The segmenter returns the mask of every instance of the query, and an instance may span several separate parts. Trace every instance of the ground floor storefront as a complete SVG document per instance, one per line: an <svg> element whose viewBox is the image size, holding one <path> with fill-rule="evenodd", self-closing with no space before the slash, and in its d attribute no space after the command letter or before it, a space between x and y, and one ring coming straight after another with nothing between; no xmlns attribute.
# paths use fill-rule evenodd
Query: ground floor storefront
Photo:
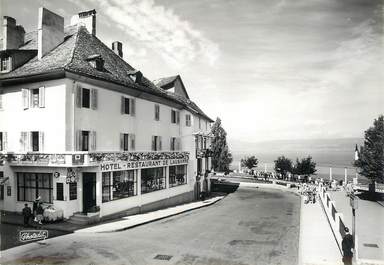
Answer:
<svg viewBox="0 0 384 265"><path fill-rule="evenodd" d="M135 213L182 203L196 199L196 186L200 186L200 181L202 177L197 174L197 161L186 156L177 158L165 158L153 160L138 160L134 161L124 160L109 162L100 161L90 164L83 163L66 167L65 165L55 166L49 165L15 164L5 162L0 167L1 177L0 175L1 188L0 209L13 212L21 212L26 202L32 209L32 204L37 197L43 203L43 207L49 207L53 210L61 211L64 218L68 218L75 213L81 213L91 216L96 215L101 218L121 212L131 210Z"/></svg>

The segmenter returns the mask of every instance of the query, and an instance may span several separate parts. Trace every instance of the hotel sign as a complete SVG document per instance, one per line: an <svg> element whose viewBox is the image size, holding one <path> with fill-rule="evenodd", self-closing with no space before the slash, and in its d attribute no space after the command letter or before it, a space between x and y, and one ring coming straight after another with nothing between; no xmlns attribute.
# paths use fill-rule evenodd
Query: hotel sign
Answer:
<svg viewBox="0 0 384 265"><path fill-rule="evenodd" d="M106 163L100 164L100 171L104 172L109 171L118 171L136 169L147 168L158 167L171 166L173 165L188 164L188 159L167 159L163 160L159 160L139 161L126 161L116 162Z"/></svg>

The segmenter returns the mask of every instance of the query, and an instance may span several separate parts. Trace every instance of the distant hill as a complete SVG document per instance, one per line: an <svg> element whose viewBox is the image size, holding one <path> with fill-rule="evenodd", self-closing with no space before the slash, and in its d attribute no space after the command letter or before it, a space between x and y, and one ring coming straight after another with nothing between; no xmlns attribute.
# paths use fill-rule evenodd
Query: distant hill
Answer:
<svg viewBox="0 0 384 265"><path fill-rule="evenodd" d="M338 139L316 139L294 140L282 140L258 142L245 142L232 139L228 139L229 147L234 157L234 165L243 157L247 155L254 155L262 162L273 162L278 156L283 155L293 160L297 157L302 157L311 155L318 165L325 166L333 166L348 167L352 164L354 157L355 144L361 145L363 142L363 138L342 138Z"/></svg>

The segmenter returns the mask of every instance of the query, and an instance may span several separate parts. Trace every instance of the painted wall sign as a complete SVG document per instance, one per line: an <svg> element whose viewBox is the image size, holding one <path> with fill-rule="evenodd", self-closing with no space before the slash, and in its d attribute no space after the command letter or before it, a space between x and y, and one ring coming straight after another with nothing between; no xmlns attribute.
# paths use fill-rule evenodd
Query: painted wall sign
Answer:
<svg viewBox="0 0 384 265"><path fill-rule="evenodd" d="M106 163L100 164L100 169L102 172L109 171L119 171L133 169L147 168L156 167L171 166L173 165L188 164L188 159L169 159L165 160L156 160L142 161L124 162L120 162Z"/></svg>

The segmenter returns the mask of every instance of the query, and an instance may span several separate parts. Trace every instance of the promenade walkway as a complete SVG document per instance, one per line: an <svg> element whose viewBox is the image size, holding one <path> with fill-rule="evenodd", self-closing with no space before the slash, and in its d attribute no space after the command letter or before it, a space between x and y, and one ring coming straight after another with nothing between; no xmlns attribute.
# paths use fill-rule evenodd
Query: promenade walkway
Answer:
<svg viewBox="0 0 384 265"><path fill-rule="evenodd" d="M304 204L302 199L301 210L300 229L300 258L299 265L317 265L324 264L335 265L342 264L342 256L332 232L325 214L323 211L321 204L319 200L314 204Z"/></svg>
<svg viewBox="0 0 384 265"><path fill-rule="evenodd" d="M300 222L299 258L299 265L342 265L342 256L323 209L319 200L314 204L304 204L303 198L301 199ZM241 182L240 186L245 187L249 187L272 188L297 193L297 188L288 188L285 186L273 184L251 183Z"/></svg>
<svg viewBox="0 0 384 265"><path fill-rule="evenodd" d="M358 253L359 263L372 264L384 264L384 207L373 201L359 199L358 204L358 208L356 211L356 232L358 239ZM352 211L350 205L350 199L346 195L344 191L339 191L337 192L329 192L331 199L335 201L336 210L343 214L345 225L352 229Z"/></svg>

